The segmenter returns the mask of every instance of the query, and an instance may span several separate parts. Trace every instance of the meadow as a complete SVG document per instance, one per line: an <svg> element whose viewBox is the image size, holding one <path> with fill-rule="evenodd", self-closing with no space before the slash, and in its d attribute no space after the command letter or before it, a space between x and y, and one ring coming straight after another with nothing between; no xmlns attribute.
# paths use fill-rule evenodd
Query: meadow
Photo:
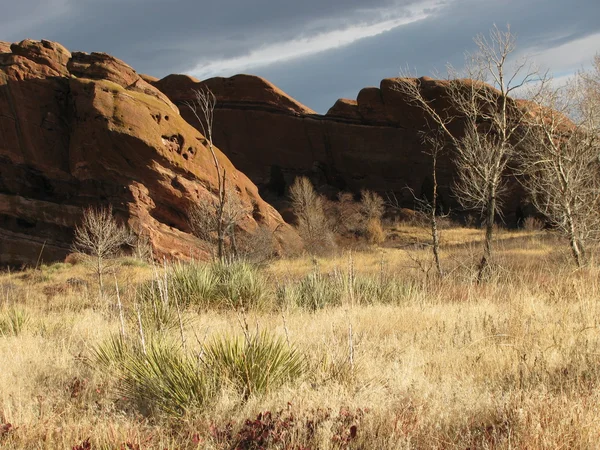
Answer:
<svg viewBox="0 0 600 450"><path fill-rule="evenodd" d="M486 279L478 283L475 268L481 245L481 230L453 227L442 231L442 259L445 275L440 280L432 266L426 228L400 224L387 232L389 238L383 246L341 251L326 257L299 256L262 264L152 263L126 257L116 262L101 295L88 265L59 263L0 275L0 448L27 449L413 449L597 448L600 444L600 343L599 270L595 263L576 271L564 242L545 230L498 231L494 259Z"/></svg>

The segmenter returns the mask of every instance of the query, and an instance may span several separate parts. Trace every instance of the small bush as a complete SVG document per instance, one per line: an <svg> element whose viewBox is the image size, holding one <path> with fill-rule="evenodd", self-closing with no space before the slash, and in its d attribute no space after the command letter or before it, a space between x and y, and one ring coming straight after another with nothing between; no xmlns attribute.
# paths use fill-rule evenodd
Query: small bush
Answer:
<svg viewBox="0 0 600 450"><path fill-rule="evenodd" d="M312 184L308 178L304 177L297 177L290 189L290 198L296 219L297 223L297 230L305 245L305 249L312 254L326 254L335 249L336 245L327 217L324 210L324 198L316 192Z"/></svg>
<svg viewBox="0 0 600 450"><path fill-rule="evenodd" d="M19 336L25 329L30 320L29 314L23 310L15 308L10 308L5 313L0 316L0 336Z"/></svg>
<svg viewBox="0 0 600 450"><path fill-rule="evenodd" d="M273 259L277 254L277 241L272 231L266 225L261 225L252 233L247 233L241 236L238 240L238 256L244 260L254 264L264 264Z"/></svg>
<svg viewBox="0 0 600 450"><path fill-rule="evenodd" d="M315 270L307 275L297 284L294 295L298 306L306 308L313 311L329 306L341 305L344 293L344 289L343 285L339 283L337 279L323 274Z"/></svg>
<svg viewBox="0 0 600 450"><path fill-rule="evenodd" d="M247 309L264 307L270 295L268 284L257 268L246 262L236 262L228 264L220 263L215 263L211 268L217 279L217 286L218 296L222 305Z"/></svg>
<svg viewBox="0 0 600 450"><path fill-rule="evenodd" d="M214 381L208 373L199 366L195 358L182 353L179 346L164 340L150 340L145 353L138 345L119 337L114 337L94 350L94 362L101 368L110 373L118 372L120 381L117 387L119 394L127 399L141 412L147 414L160 412L169 415L180 416L190 409L201 408L207 404L216 391Z"/></svg>
<svg viewBox="0 0 600 450"><path fill-rule="evenodd" d="M138 267L143 268L148 267L148 263L144 260L136 257L130 256L126 257L124 257L120 259L120 265L126 267Z"/></svg>
<svg viewBox="0 0 600 450"><path fill-rule="evenodd" d="M269 288L267 282L257 268L249 263L237 261L233 263L222 263L206 264L194 263L188 264L178 263L169 268L166 277L158 276L143 285L140 289L140 295L143 302L153 304L160 302L169 304L177 300L181 307L192 305L204 308L218 308L229 307L250 309L264 307L269 297Z"/></svg>
<svg viewBox="0 0 600 450"><path fill-rule="evenodd" d="M263 331L247 337L225 337L215 340L205 348L205 358L207 364L215 373L225 377L239 390L245 399L252 395L261 394L279 387L287 381L296 379L306 373L307 365L304 356L294 348L288 346L285 340L271 335Z"/></svg>
<svg viewBox="0 0 600 450"><path fill-rule="evenodd" d="M538 218L530 216L526 218L523 222L523 229L527 231L540 231L544 229L544 225L543 221Z"/></svg>

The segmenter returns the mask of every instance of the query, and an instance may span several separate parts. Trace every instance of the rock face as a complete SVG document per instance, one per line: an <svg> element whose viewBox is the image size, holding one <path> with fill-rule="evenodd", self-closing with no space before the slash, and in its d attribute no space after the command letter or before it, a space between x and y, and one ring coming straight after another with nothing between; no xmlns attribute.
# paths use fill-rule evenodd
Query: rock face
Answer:
<svg viewBox="0 0 600 450"><path fill-rule="evenodd" d="M430 157L425 154L420 131L426 128L426 118L423 112L411 104L396 88L399 83L418 83L424 96L439 112L449 107L446 82L428 78L412 79L383 79L379 88L371 87L360 90L356 100L341 99L324 115L318 115L260 78L243 75L226 78L215 78L200 82L190 77L179 75L172 75L152 83L181 108L182 115L192 124L196 124L196 120L184 103L193 99L193 90L209 86L217 98L215 117L215 141L228 157L262 189L269 188L281 194L297 175L309 175L316 183L355 192L365 188L384 193L393 192L406 207L415 206L411 191L417 196L428 195L432 188ZM441 157L438 163L438 176L440 199L445 208L456 210L459 206L451 192L455 172L450 154ZM515 221L524 205L520 204L521 193L517 187L505 202L505 216L510 223ZM450 126L459 132L462 125L458 121Z"/></svg>
<svg viewBox="0 0 600 450"><path fill-rule="evenodd" d="M16 44L0 43L0 265L15 265L63 259L69 250L74 228L86 206L112 204L117 216L128 223L134 231L148 235L157 254L172 257L206 254L207 247L189 234L186 211L191 203L216 192L216 172L204 137L180 116L178 107L148 82L155 79L141 76L123 62L103 53L71 53L58 43L26 40ZM294 234L275 210L262 200L255 185L217 149L218 159L229 175L230 182L249 212L240 227L250 233L260 225L276 230L281 243Z"/></svg>

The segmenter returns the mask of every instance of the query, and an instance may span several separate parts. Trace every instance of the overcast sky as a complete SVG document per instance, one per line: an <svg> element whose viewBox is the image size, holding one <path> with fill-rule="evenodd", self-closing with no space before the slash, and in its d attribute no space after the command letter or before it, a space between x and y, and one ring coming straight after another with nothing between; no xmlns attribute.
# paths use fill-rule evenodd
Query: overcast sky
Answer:
<svg viewBox="0 0 600 450"><path fill-rule="evenodd" d="M503 28L508 22L518 38L518 53L527 54L557 77L564 77L588 64L600 48L600 0L218 0L2 0L2 13L0 17L0 40L15 42L27 38L57 40L71 50L103 51L122 59L139 72L161 77L171 73L186 73L201 78L249 73L265 77L304 104L323 114L339 97L354 98L363 86L378 86L380 79L397 76L402 67L420 75L431 75L435 70L443 74L447 61L459 68L465 51L473 49L473 36L486 32L495 24Z"/></svg>

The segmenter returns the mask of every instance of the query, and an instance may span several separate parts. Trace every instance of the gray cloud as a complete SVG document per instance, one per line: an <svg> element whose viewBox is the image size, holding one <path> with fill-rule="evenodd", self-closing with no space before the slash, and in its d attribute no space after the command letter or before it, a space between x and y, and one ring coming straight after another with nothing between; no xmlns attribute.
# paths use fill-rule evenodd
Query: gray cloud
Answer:
<svg viewBox="0 0 600 450"><path fill-rule="evenodd" d="M26 38L57 40L72 50L105 51L122 59L139 71L159 76L177 72L189 72L203 63L243 57L254 51L276 43L294 42L333 30L341 30L361 24L371 24L408 15L425 2L421 0L308 0L224 0L218 1L174 0L23 0L4 5L0 22L0 40L17 41ZM355 97L359 89L368 85L377 85L382 78L396 76L401 67L415 68L419 74L430 74L435 68L443 72L446 61L460 66L464 50L472 49L472 36L486 31L495 23L501 26L509 22L518 36L520 50L533 49L553 69L563 72L573 69L552 59L552 49L572 43L600 32L600 3L596 0L506 0L447 0L428 11L428 17L373 36L361 38L344 46L263 66L251 66L248 71L265 77L308 106L324 113L338 97ZM588 41L581 60L592 59Z"/></svg>
<svg viewBox="0 0 600 450"><path fill-rule="evenodd" d="M192 68L201 60L237 56L265 43L286 40L363 20L374 20L378 13L416 2L418 0L372 0L366 10L363 0L341 0L324 2L320 0L291 1L257 0L224 0L218 1L173 0L169 2L154 0L51 0L47 11L41 10L41 0L23 0L3 7L4 13L0 21L0 31L9 30L0 39L19 40L27 37L57 40L70 48L88 51L106 51L123 59L140 70L160 75Z"/></svg>

